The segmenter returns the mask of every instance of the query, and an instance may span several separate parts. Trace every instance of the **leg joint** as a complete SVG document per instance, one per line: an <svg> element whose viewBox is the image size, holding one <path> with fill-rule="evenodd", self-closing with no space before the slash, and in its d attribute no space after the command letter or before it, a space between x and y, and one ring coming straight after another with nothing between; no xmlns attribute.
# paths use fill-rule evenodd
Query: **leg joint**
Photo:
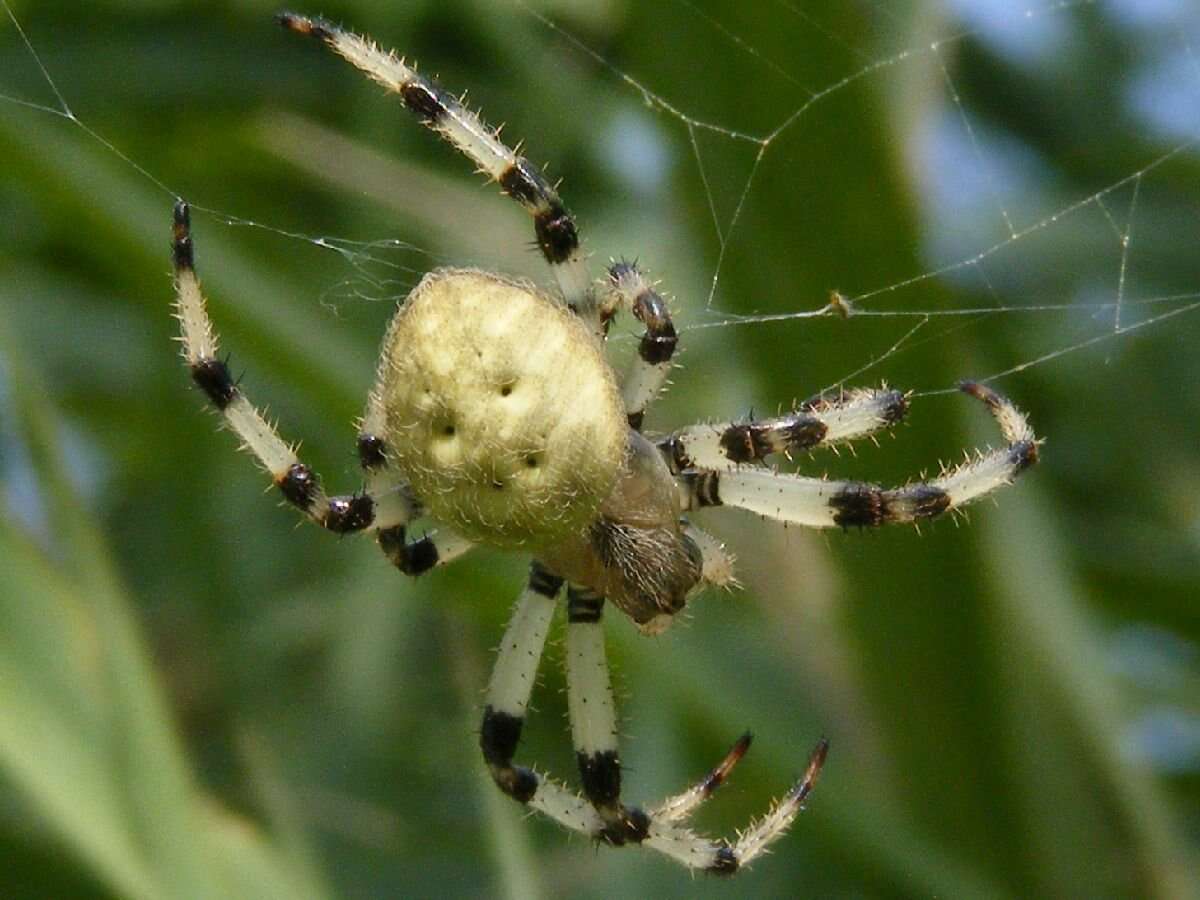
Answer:
<svg viewBox="0 0 1200 900"><path fill-rule="evenodd" d="M208 357L199 359L192 363L190 368L193 381L206 395L216 408L223 411L232 403L238 393L238 388L231 376L226 362L216 358Z"/></svg>
<svg viewBox="0 0 1200 900"><path fill-rule="evenodd" d="M598 809L612 809L618 806L621 786L621 770L618 755L615 749L593 753L577 752L577 761L584 793L591 804Z"/></svg>
<svg viewBox="0 0 1200 900"><path fill-rule="evenodd" d="M574 254L579 244L577 229L574 221L560 203L552 202L534 214L535 231L539 247L547 261L553 265L564 263Z"/></svg>
<svg viewBox="0 0 1200 900"><path fill-rule="evenodd" d="M361 467L365 470L371 470L383 467L386 463L386 444L382 437L369 433L361 433L357 440L357 450Z"/></svg>
<svg viewBox="0 0 1200 900"><path fill-rule="evenodd" d="M420 575L437 565L439 557L436 545L430 537L426 536L412 542L406 541L406 528L402 524L390 528L382 529L377 533L377 539L381 549L390 561L403 573L412 576Z"/></svg>
<svg viewBox="0 0 1200 900"><path fill-rule="evenodd" d="M604 598L592 591L572 585L568 589L568 609L567 613L568 623L596 623L600 621L602 614L604 602Z"/></svg>
<svg viewBox="0 0 1200 900"><path fill-rule="evenodd" d="M648 814L637 807L621 807L617 818L607 824L597 835L598 839L613 846L622 846L626 844L638 844L642 842L648 837L651 820Z"/></svg>
<svg viewBox="0 0 1200 900"><path fill-rule="evenodd" d="M718 848L712 862L708 870L715 874L725 876L733 875L739 870L740 862L736 853L730 846L726 845Z"/></svg>
<svg viewBox="0 0 1200 900"><path fill-rule="evenodd" d="M561 589L564 579L552 573L536 560L531 563L528 584L531 590L543 596L551 598L555 597Z"/></svg>
<svg viewBox="0 0 1200 900"><path fill-rule="evenodd" d="M451 104L436 87L422 80L415 79L402 85L400 92L405 106L429 125L435 125L449 113Z"/></svg>
<svg viewBox="0 0 1200 900"><path fill-rule="evenodd" d="M490 705L485 708L480 735L480 747L493 779L503 792L525 804L534 796L540 783L539 777L529 769L513 766L512 762L523 726L523 718L495 710Z"/></svg>
<svg viewBox="0 0 1200 900"><path fill-rule="evenodd" d="M687 489L690 500L689 509L693 509L723 505L719 491L720 474L715 471L699 471L686 473L680 476L683 483Z"/></svg>
<svg viewBox="0 0 1200 900"><path fill-rule="evenodd" d="M493 780L502 791L517 801L524 804L533 799L540 785L540 777L529 768L509 766L489 766Z"/></svg>
<svg viewBox="0 0 1200 900"><path fill-rule="evenodd" d="M374 502L370 496L365 494L358 494L347 497L334 497L329 499L329 506L321 524L329 530L341 534L360 531L371 525L374 520Z"/></svg>
<svg viewBox="0 0 1200 900"><path fill-rule="evenodd" d="M298 508L307 512L312 506L320 491L320 479L308 466L302 463L296 462L289 466L287 470L275 481L286 500Z"/></svg>
<svg viewBox="0 0 1200 900"><path fill-rule="evenodd" d="M480 746L486 761L493 766L506 767L510 765L515 754L523 726L523 717L513 715L495 710L489 705L485 709L481 727Z"/></svg>

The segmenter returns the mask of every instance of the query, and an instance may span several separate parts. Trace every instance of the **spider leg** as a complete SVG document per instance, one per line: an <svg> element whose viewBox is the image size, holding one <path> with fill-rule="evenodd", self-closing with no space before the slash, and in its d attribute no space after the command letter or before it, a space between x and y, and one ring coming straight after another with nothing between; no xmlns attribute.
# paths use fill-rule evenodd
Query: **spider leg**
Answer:
<svg viewBox="0 0 1200 900"><path fill-rule="evenodd" d="M568 590L567 678L569 714L584 793L605 825L595 836L610 844L640 843L694 868L730 875L757 856L782 835L801 809L823 763L828 745L823 741L817 746L805 776L763 817L749 826L736 842L712 841L678 825L718 788L747 750L751 739L745 734L718 765L695 785L663 802L651 813L623 804L620 799L621 774L617 744L616 717L601 627L603 598L591 591L572 586Z"/></svg>
<svg viewBox="0 0 1200 900"><path fill-rule="evenodd" d="M251 403L233 379L225 362L217 356L217 340L194 267L194 257L188 205L180 200L174 207L173 248L177 316L181 323L183 351L194 381L204 392L230 428L268 471L285 498L314 521L332 531L341 533L363 530L372 526L375 519L375 500L369 493L331 497L324 492L318 475L299 460L292 445L282 440L275 429Z"/></svg>
<svg viewBox="0 0 1200 900"><path fill-rule="evenodd" d="M611 844L638 842L691 868L729 875L758 855L786 830L799 811L822 765L827 746L823 740L811 758L806 775L761 819L751 825L734 844L697 835L678 824L721 784L750 743L744 735L721 763L690 789L666 801L653 814L623 807L618 799L620 771L616 758L615 715L599 627L599 598L589 592L575 590L575 616L568 612L568 698L574 734L587 800L548 776L513 763L558 592L564 582L535 562L504 636L488 688L480 738L481 749L494 781L505 793L569 829Z"/></svg>
<svg viewBox="0 0 1200 900"><path fill-rule="evenodd" d="M234 381L225 362L217 356L217 339L195 269L188 205L180 200L174 208L173 241L177 316L181 323L183 351L194 382L201 388L228 425L270 474L284 497L317 524L336 533L376 530L381 546L395 564L408 574L418 574L459 554L471 546L456 536L441 539L444 546L440 551L429 536L406 545L404 528L419 509L403 481L386 466L386 448L370 412L358 437L359 458L367 479L366 491L354 495L328 496L322 487L320 476L300 460L291 444L285 442Z"/></svg>
<svg viewBox="0 0 1200 900"><path fill-rule="evenodd" d="M906 414L908 406L905 395L898 390L866 388L811 399L787 415L761 420L690 425L658 441L657 445L675 474L690 469L728 470L744 463L760 461L771 454L783 454L841 443L861 438L898 423Z"/></svg>
<svg viewBox="0 0 1200 900"><path fill-rule="evenodd" d="M651 822L665 823L683 821L720 786L748 749L751 741L750 734L744 734L721 762L696 784L659 804L651 815L620 802L621 773L617 740L616 716L601 626L604 599L593 592L572 585L568 590L568 627L566 651L568 702L574 744L585 794L606 824L601 838L614 845L647 840Z"/></svg>
<svg viewBox="0 0 1200 900"><path fill-rule="evenodd" d="M721 588L735 588L740 585L734 574L735 558L717 538L689 522L684 521L683 532L701 552L701 581L706 584Z"/></svg>
<svg viewBox="0 0 1200 900"><path fill-rule="evenodd" d="M725 505L747 509L773 519L813 527L864 527L933 517L962 506L1012 482L1014 478L1038 460L1039 442L1024 415L1004 396L978 383L966 382L960 388L986 405L999 425L1008 446L988 452L948 470L935 479L888 489L870 483L838 481L798 476L751 467L719 472L710 470L686 471L677 477L683 509Z"/></svg>
<svg viewBox="0 0 1200 900"><path fill-rule="evenodd" d="M488 178L499 183L503 192L523 206L533 216L537 245L553 272L567 305L586 319L600 333L598 317L587 270L580 247L576 223L549 182L534 166L498 139L498 133L455 98L391 52L384 51L369 39L344 30L324 20L283 12L276 18L281 25L295 33L316 37L378 84L399 95L404 103L427 126L469 158Z"/></svg>
<svg viewBox="0 0 1200 900"><path fill-rule="evenodd" d="M554 610L563 579L550 573L535 561L531 566L527 582L501 642L487 691L480 738L481 749L494 781L504 792L523 803L530 803L543 788L543 778L527 768L514 766L513 762Z"/></svg>
<svg viewBox="0 0 1200 900"><path fill-rule="evenodd" d="M476 544L461 536L447 530L429 532L414 540L408 540L406 525L397 525L387 528L380 528L376 533L378 545L389 561L404 574L414 576L422 574L437 566L448 564L472 549Z"/></svg>
<svg viewBox="0 0 1200 900"><path fill-rule="evenodd" d="M605 651L601 622L604 598L592 591L571 584L568 590L566 665L568 707L574 745L584 794L606 824L600 835L607 842L618 846L628 842L639 843L648 835L649 817L640 809L626 806L620 801L621 772L617 742L616 714Z"/></svg>
<svg viewBox="0 0 1200 900"><path fill-rule="evenodd" d="M512 798L544 814L568 829L595 837L604 829L604 822L588 801L547 776L513 762L553 613L563 579L552 574L536 561L531 566L529 578L502 639L487 691L480 736L482 755L497 786Z"/></svg>
<svg viewBox="0 0 1200 900"><path fill-rule="evenodd" d="M670 373L672 357L677 346L677 335L666 301L656 292L635 263L623 261L610 265L604 294L601 298L600 316L605 328L618 309L628 309L646 327L638 348L638 358L633 361L622 382L622 393L630 426L639 432L647 408L660 393Z"/></svg>
<svg viewBox="0 0 1200 900"><path fill-rule="evenodd" d="M805 773L784 795L774 802L767 813L740 832L738 839L723 856L719 854L720 864L729 867L726 871L732 873L767 850L770 845L784 834L804 806L805 801L812 790L827 757L829 744L823 737L812 751Z"/></svg>
<svg viewBox="0 0 1200 900"><path fill-rule="evenodd" d="M719 764L693 785L676 795L667 798L658 804L651 813L651 817L658 822L682 822L691 816L724 782L737 764L747 752L752 742L751 732L746 732L737 741Z"/></svg>

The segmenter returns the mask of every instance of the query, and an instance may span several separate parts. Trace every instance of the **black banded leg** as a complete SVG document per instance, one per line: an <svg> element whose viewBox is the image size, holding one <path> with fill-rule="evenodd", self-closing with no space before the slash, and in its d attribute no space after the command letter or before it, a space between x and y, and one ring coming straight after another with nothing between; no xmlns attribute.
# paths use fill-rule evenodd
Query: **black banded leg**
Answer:
<svg viewBox="0 0 1200 900"><path fill-rule="evenodd" d="M643 843L690 866L722 874L731 874L760 854L791 825L812 788L827 753L827 741L819 742L804 777L762 817L742 832L736 842L710 841L679 826L722 784L750 746L750 735L743 735L718 766L692 787L666 801L650 814L620 802L621 773L617 743L616 719L601 624L604 599L594 592L571 585L568 589L567 680L569 714L585 794L605 824L598 837L609 844Z"/></svg>
<svg viewBox="0 0 1200 900"><path fill-rule="evenodd" d="M606 824L600 838L614 845L640 842L646 835L650 820L642 810L624 806L620 801L621 778L615 708L607 663L601 622L604 599L594 592L572 585L568 589L566 664L568 704L572 733L584 793Z"/></svg>
<svg viewBox="0 0 1200 900"><path fill-rule="evenodd" d="M817 780L828 753L828 741L822 739L813 750L804 775L780 798L775 802L767 813L740 832L736 841L702 845L688 832L683 832L664 818L653 817L645 845L671 856L688 865L722 875L732 875L766 851L769 846L784 835L802 809ZM745 752L749 744L749 736L745 735L734 747L723 761L708 777L719 779L710 787L707 778L691 789L702 795L692 801L691 811L715 789Z"/></svg>
<svg viewBox="0 0 1200 900"><path fill-rule="evenodd" d="M963 391L984 403L995 418L1007 443L1005 447L980 454L926 482L916 482L890 490L870 483L835 481L799 476L753 467L722 471L688 471L677 477L683 509L723 505L747 509L773 519L813 527L871 527L891 523L914 522L957 509L1008 484L1037 461L1039 442L1024 415L1007 399L991 389L969 381L961 386Z"/></svg>
<svg viewBox="0 0 1200 900"><path fill-rule="evenodd" d="M391 563L405 575L418 576L437 566L445 565L464 554L474 546L471 541L447 530L426 533L414 540L407 539L407 525L395 525L377 530L376 536L380 549Z"/></svg>
<svg viewBox="0 0 1200 900"><path fill-rule="evenodd" d="M493 779L501 790L514 799L542 813L570 830L596 838L606 825L589 802L552 779L529 768L513 764L551 619L563 580L533 562L528 580L501 642L487 692L480 737L481 750Z"/></svg>
<svg viewBox="0 0 1200 900"><path fill-rule="evenodd" d="M365 491L375 499L375 515L374 528L380 530L409 523L419 513L419 505L406 482L389 466L386 442L382 436L384 429L381 423L370 422L365 418L357 440L357 453L365 482Z"/></svg>
<svg viewBox="0 0 1200 900"><path fill-rule="evenodd" d="M839 444L870 436L901 421L909 408L906 397L901 391L886 389L856 389L833 396L818 397L805 402L789 414L767 419L688 426L659 441L658 447L675 473L688 469L729 469L741 464L761 461L773 454L789 455L794 452L825 446L835 447Z"/></svg>
<svg viewBox="0 0 1200 900"><path fill-rule="evenodd" d="M700 780L679 794L669 797L656 806L650 814L655 823L684 822L725 782L735 767L745 755L752 743L752 735L747 731L738 740L718 765L711 770Z"/></svg>
<svg viewBox="0 0 1200 900"><path fill-rule="evenodd" d="M805 773L765 814L739 833L736 841L710 840L681 827L681 823L720 786L749 747L750 737L747 733L738 741L718 766L692 788L666 801L654 810L643 846L660 852L691 868L722 875L733 875L768 849L770 845L783 836L801 811L818 778L828 752L828 742L822 739L813 750Z"/></svg>
<svg viewBox="0 0 1200 900"><path fill-rule="evenodd" d="M599 334L599 322L591 285L580 247L576 223L553 187L536 168L502 142L495 131L432 80L422 76L393 53L384 51L367 38L345 31L324 20L284 12L277 17L280 24L294 32L319 39L370 78L400 96L406 107L421 119L424 124L467 156L487 177L499 183L504 193L522 205L533 218L537 244L554 274L567 304L590 322Z"/></svg>
<svg viewBox="0 0 1200 900"><path fill-rule="evenodd" d="M174 207L173 251L177 317L181 324L183 351L194 382L222 415L226 424L267 470L285 498L316 523L336 533L360 531L371 527L375 520L375 498L369 493L329 497L322 488L319 476L299 459L291 445L281 439L275 429L249 401L231 376L227 364L217 356L217 339L195 271L189 212L186 202L178 201Z"/></svg>
<svg viewBox="0 0 1200 900"><path fill-rule="evenodd" d="M630 426L640 431L646 410L662 390L671 370L671 361L677 345L677 336L666 301L656 292L634 262L621 261L609 266L607 292L601 303L601 320L606 330L611 319L620 308L629 309L636 318L646 326L638 348L638 358L631 365L622 383L623 398Z"/></svg>
<svg viewBox="0 0 1200 900"><path fill-rule="evenodd" d="M749 736L743 736L721 763L695 785L661 805L653 815L619 806L619 768L615 760L614 715L599 630L600 605L598 596L577 593L568 634L568 699L587 800L546 775L513 763L561 580L535 562L501 643L488 690L480 737L481 750L494 780L507 795L574 831L611 844L638 842L691 868L731 875L785 832L799 811L823 762L826 744L820 744L803 779L761 819L751 825L734 843L698 836L680 823L726 779L749 745ZM579 691L587 683L597 692ZM613 808L623 811L614 817Z"/></svg>
<svg viewBox="0 0 1200 900"><path fill-rule="evenodd" d="M487 692L480 741L482 752L494 780L503 791L522 803L528 803L537 792L541 779L530 769L514 766L513 762L548 631L563 580L546 571L539 563L533 562L527 582L502 640Z"/></svg>

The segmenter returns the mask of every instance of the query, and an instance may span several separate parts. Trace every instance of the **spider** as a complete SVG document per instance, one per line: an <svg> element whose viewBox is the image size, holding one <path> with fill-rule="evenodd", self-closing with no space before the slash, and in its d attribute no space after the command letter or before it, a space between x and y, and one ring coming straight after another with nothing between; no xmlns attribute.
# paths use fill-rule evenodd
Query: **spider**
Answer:
<svg viewBox="0 0 1200 900"><path fill-rule="evenodd" d="M732 561L720 543L683 518L691 510L726 505L808 527L867 527L936 517L1000 488L1037 460L1039 443L1023 415L1007 399L981 384L963 383L962 390L986 404L1007 443L928 480L896 488L780 473L762 464L769 457L863 438L897 423L907 411L907 395L887 388L854 390L816 398L777 418L688 426L653 442L641 433L644 414L667 380L678 338L667 305L637 264L616 261L598 284L589 277L574 220L544 176L459 101L374 42L316 18L282 12L277 21L288 30L317 39L400 98L425 125L454 146L532 215L536 242L558 285L555 293L488 271L450 268L430 271L400 305L388 328L356 444L366 486L360 493L333 497L250 401L221 358L195 270L188 206L180 199L173 214L174 283L185 358L193 379L292 505L332 533L372 532L387 559L407 575L419 575L479 544L526 552L535 558L498 652L479 732L482 755L497 786L511 797L572 830L611 845L641 844L694 869L730 875L763 853L792 823L818 778L829 744L818 742L804 774L772 808L732 840L710 839L688 830L685 820L720 786L750 746L750 734L742 736L718 765L688 789L647 810L623 802L615 711L600 621L607 600L649 635L666 629L697 588L733 584ZM567 704L583 795L514 760L548 628L565 585ZM612 318L628 310L645 328L636 357L621 380L604 359L603 342ZM424 514L450 528L412 539L407 528Z"/></svg>

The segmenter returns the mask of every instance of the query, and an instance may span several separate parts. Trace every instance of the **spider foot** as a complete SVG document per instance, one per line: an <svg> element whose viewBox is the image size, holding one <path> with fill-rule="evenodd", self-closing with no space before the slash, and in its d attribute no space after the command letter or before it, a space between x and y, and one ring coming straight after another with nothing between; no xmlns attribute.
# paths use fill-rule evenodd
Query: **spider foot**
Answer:
<svg viewBox="0 0 1200 900"><path fill-rule="evenodd" d="M812 791L827 756L829 744L823 737L813 750L805 773L784 796L780 798L764 816L753 822L739 836L738 840L727 848L727 852L717 852L713 870L718 874L731 874L767 850L771 843L783 835L801 810L807 797Z"/></svg>
<svg viewBox="0 0 1200 900"><path fill-rule="evenodd" d="M734 746L718 766L692 788L664 802L652 813L650 827L643 844L673 858L687 866L721 875L732 875L766 851L770 845L783 836L802 808L818 777L828 752L828 740L822 739L815 747L803 776L760 818L751 822L734 841L708 839L680 826L680 822L689 815L721 784L749 747L751 735L745 734Z"/></svg>
<svg viewBox="0 0 1200 900"><path fill-rule="evenodd" d="M660 822L683 822L722 785L737 764L747 752L752 742L752 733L746 732L737 741L718 765L692 786L680 793L667 798L652 811L653 820Z"/></svg>

